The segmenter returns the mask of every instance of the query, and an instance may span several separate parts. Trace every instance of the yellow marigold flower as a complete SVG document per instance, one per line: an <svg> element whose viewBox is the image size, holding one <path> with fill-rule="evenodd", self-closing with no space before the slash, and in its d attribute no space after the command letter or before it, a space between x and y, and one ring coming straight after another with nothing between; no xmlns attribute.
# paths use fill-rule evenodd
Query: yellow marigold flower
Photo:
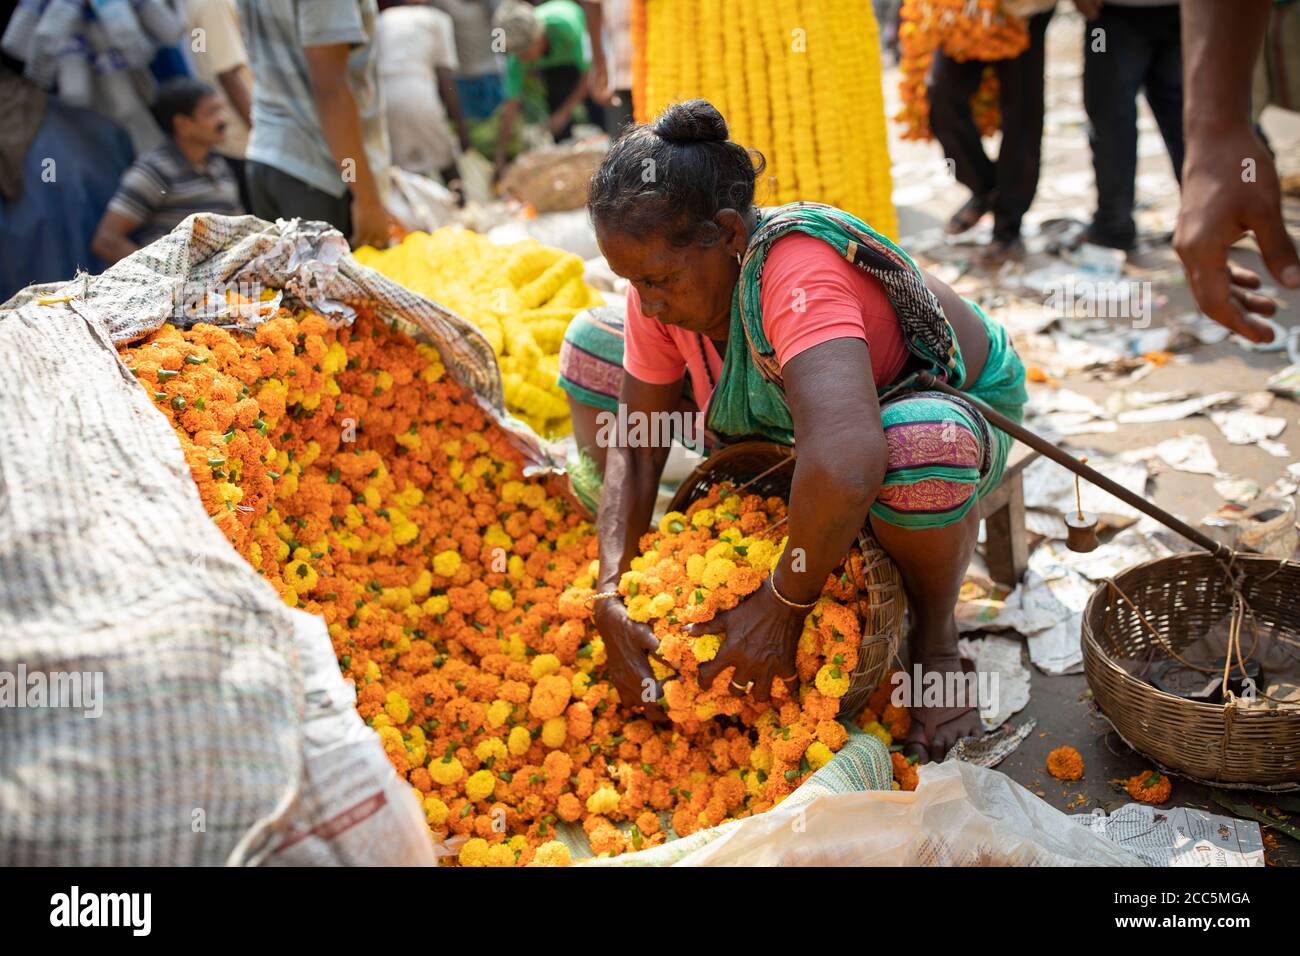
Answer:
<svg viewBox="0 0 1300 956"><path fill-rule="evenodd" d="M618 792L608 785L603 785L587 798L586 807L589 813L601 815L608 815L618 811L620 800Z"/></svg>
<svg viewBox="0 0 1300 956"><path fill-rule="evenodd" d="M805 756L811 768L815 771L826 765L833 757L832 751L823 743L818 740L809 745L805 752Z"/></svg>
<svg viewBox="0 0 1300 956"><path fill-rule="evenodd" d="M409 587L410 592L413 599L419 601L425 600L429 595L432 582L432 576L427 569L422 569Z"/></svg>
<svg viewBox="0 0 1300 956"><path fill-rule="evenodd" d="M734 548L730 542L723 540L715 543L707 549L704 556L710 563L717 559L724 559L731 560L735 555Z"/></svg>
<svg viewBox="0 0 1300 956"><path fill-rule="evenodd" d="M702 663L709 661L715 658L721 643L721 636L714 634L706 634L696 638L692 645L692 652L697 662Z"/></svg>
<svg viewBox="0 0 1300 956"><path fill-rule="evenodd" d="M433 827L439 827L446 821L449 811L447 805L439 798L432 796L426 796L423 802L424 809L428 823Z"/></svg>
<svg viewBox="0 0 1300 956"><path fill-rule="evenodd" d="M750 758L750 765L756 770L766 772L770 772L773 764L773 755L770 750L764 747L756 747L751 751Z"/></svg>
<svg viewBox="0 0 1300 956"><path fill-rule="evenodd" d="M385 698L384 709L396 724L406 723L410 716L410 705L403 696L396 692L389 692Z"/></svg>
<svg viewBox="0 0 1300 956"><path fill-rule="evenodd" d="M750 544L746 548L745 560L753 567L766 571L771 569L773 563L779 556L780 552L771 541L764 539L759 539Z"/></svg>
<svg viewBox="0 0 1300 956"><path fill-rule="evenodd" d="M488 737L479 742L475 747L474 754L481 762L490 759L504 759L507 755L508 751L504 741L497 737Z"/></svg>
<svg viewBox="0 0 1300 956"><path fill-rule="evenodd" d="M377 662L373 660L367 662L365 670L365 677L367 681L372 682L378 681L381 676L381 671Z"/></svg>
<svg viewBox="0 0 1300 956"><path fill-rule="evenodd" d="M488 867L513 867L517 861L514 851L505 843L490 845L487 853L485 862Z"/></svg>
<svg viewBox="0 0 1300 956"><path fill-rule="evenodd" d="M703 574L701 582L703 586L711 589L723 586L736 568L735 562L727 558L719 558L709 560Z"/></svg>
<svg viewBox="0 0 1300 956"><path fill-rule="evenodd" d="M435 595L428 598L421 606L424 613L433 616L439 616L447 613L450 608L449 598L445 595Z"/></svg>
<svg viewBox="0 0 1300 956"><path fill-rule="evenodd" d="M686 565L686 571L691 583L698 585L702 583L705 569L708 563L706 558L701 554L696 553L691 555L687 558Z"/></svg>
<svg viewBox="0 0 1300 956"><path fill-rule="evenodd" d="M652 672L656 680L662 680L675 673L671 667L663 663L658 658L650 657L649 662Z"/></svg>
<svg viewBox="0 0 1300 956"><path fill-rule="evenodd" d="M708 528L713 527L716 519L714 513L711 509L701 509L692 516L691 521L691 525L697 529Z"/></svg>
<svg viewBox="0 0 1300 956"><path fill-rule="evenodd" d="M488 601L489 605L496 610L501 611L505 611L511 609L514 605L514 600L513 596L510 592L503 589L493 589L489 592Z"/></svg>
<svg viewBox="0 0 1300 956"><path fill-rule="evenodd" d="M458 782L464 775L464 770L459 760L454 757L431 760L428 766L428 771L435 782L444 786L449 786Z"/></svg>
<svg viewBox="0 0 1300 956"><path fill-rule="evenodd" d="M591 679L589 675L581 672L574 675L571 682L572 690L572 694L575 699L580 698L585 694L591 683Z"/></svg>
<svg viewBox="0 0 1300 956"><path fill-rule="evenodd" d="M559 841L555 840L544 843L538 847L530 866L543 867L556 867L569 866L571 862L571 855L566 845Z"/></svg>
<svg viewBox="0 0 1300 956"><path fill-rule="evenodd" d="M664 534L675 534L686 530L688 525L686 516L682 513L677 511L670 511L663 516L658 526L660 532Z"/></svg>
<svg viewBox="0 0 1300 956"><path fill-rule="evenodd" d="M500 497L503 502L509 504L517 504L521 499L526 486L523 483L518 481L508 481L500 487Z"/></svg>
<svg viewBox="0 0 1300 956"><path fill-rule="evenodd" d="M487 723L493 727L501 727L509 717L513 709L512 705L507 701L496 699L488 706L487 713Z"/></svg>
<svg viewBox="0 0 1300 956"><path fill-rule="evenodd" d="M461 566L461 558L457 551L447 550L436 554L433 562L434 572L439 575L447 577L454 575Z"/></svg>
<svg viewBox="0 0 1300 956"><path fill-rule="evenodd" d="M553 654L546 653L535 656L530 665L531 676L535 682L542 678L558 671L561 667L561 661Z"/></svg>
<svg viewBox="0 0 1300 956"><path fill-rule="evenodd" d="M825 697L839 698L843 696L849 688L851 681L848 671L833 664L827 664L820 668L815 677L815 686Z"/></svg>
<svg viewBox="0 0 1300 956"><path fill-rule="evenodd" d="M496 777L488 770L480 770L469 776L465 784L465 793L468 799L475 802L486 799L492 795L495 789Z"/></svg>
<svg viewBox="0 0 1300 956"><path fill-rule="evenodd" d="M510 731L507 743L508 748L511 754L518 756L525 754L530 748L532 741L531 736L526 728L517 726Z"/></svg>
<svg viewBox="0 0 1300 956"><path fill-rule="evenodd" d="M304 560L295 560L284 566L284 580L289 584L299 593L306 592L315 587L318 580L317 572Z"/></svg>
<svg viewBox="0 0 1300 956"><path fill-rule="evenodd" d="M476 837L470 839L462 846L458 855L458 861L462 866L471 867L480 867L488 865L488 856L489 846L485 839Z"/></svg>
<svg viewBox="0 0 1300 956"><path fill-rule="evenodd" d="M651 600L648 613L652 618L659 618L664 616L674 609L675 603L673 596L666 593L661 593L654 596Z"/></svg>
<svg viewBox="0 0 1300 956"><path fill-rule="evenodd" d="M419 526L408 520L394 522L393 535L394 541L399 545L406 545L417 539L419 535Z"/></svg>
<svg viewBox="0 0 1300 956"><path fill-rule="evenodd" d="M500 524L492 524L484 533L482 537L483 543L489 547L500 547L506 551L510 551L514 545L513 539L506 533Z"/></svg>
<svg viewBox="0 0 1300 956"><path fill-rule="evenodd" d="M552 749L557 749L563 746L567 737L567 721L562 715L545 721L542 727L541 738L545 746Z"/></svg>
<svg viewBox="0 0 1300 956"><path fill-rule="evenodd" d="M877 721L873 721L862 727L865 731L878 737L887 747L892 746L893 742L893 738L889 731L881 724Z"/></svg>
<svg viewBox="0 0 1300 956"><path fill-rule="evenodd" d="M638 622L648 622L651 618L652 599L649 595L641 594L630 599L627 604L627 610L629 618Z"/></svg>

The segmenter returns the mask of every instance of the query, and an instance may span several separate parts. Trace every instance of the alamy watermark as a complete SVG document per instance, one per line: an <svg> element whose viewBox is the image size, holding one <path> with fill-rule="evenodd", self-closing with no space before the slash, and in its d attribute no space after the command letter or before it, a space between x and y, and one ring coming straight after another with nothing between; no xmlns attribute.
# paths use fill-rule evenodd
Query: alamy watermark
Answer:
<svg viewBox="0 0 1300 956"><path fill-rule="evenodd" d="M1117 280L1113 281L1103 280L1098 281L1079 279L1069 281L1048 283L1044 288L1044 307L1050 315L1062 318L1118 318L1129 319L1133 329L1146 329L1151 323L1153 299L1152 282Z"/></svg>
<svg viewBox="0 0 1300 956"><path fill-rule="evenodd" d="M83 710L83 716L93 719L101 717L103 710L104 673L99 671L29 671L25 664L19 663L16 672L0 671L0 708L62 708Z"/></svg>
<svg viewBox="0 0 1300 956"><path fill-rule="evenodd" d="M705 429L703 412L674 411L670 412L660 411L652 412L630 411L624 403L619 403L617 412L601 411L596 416L597 432L595 440L599 448L669 448L676 439L687 449L687 457L703 457Z"/></svg>
<svg viewBox="0 0 1300 956"><path fill-rule="evenodd" d="M918 707L933 708L966 707L976 708L982 718L990 719L998 712L999 676L997 671L950 672L925 669L918 663L913 665L911 673L899 670L890 677L893 688L889 701L896 707Z"/></svg>

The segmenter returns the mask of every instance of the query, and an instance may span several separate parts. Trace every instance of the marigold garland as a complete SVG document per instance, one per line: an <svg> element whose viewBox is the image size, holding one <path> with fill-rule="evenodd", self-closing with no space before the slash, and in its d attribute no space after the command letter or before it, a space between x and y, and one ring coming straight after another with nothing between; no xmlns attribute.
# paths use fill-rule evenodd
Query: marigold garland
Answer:
<svg viewBox="0 0 1300 956"><path fill-rule="evenodd" d="M935 50L939 49L958 62L973 59L987 61L1013 58L1020 55L1029 45L1028 29L1023 19L1001 13L999 0L904 0L900 12L900 94L903 106L893 119L904 126L903 139L931 140L927 79ZM975 121L983 135L992 135L999 127L997 75L991 66L983 71L980 86L971 101Z"/></svg>
<svg viewBox="0 0 1300 956"><path fill-rule="evenodd" d="M804 200L828 202L858 215L883 234L894 237L897 233L886 132L877 27L870 8L857 0L633 0L634 110L638 122L649 122L672 102L698 97L711 101L728 121L733 141L762 151L769 165L757 198L762 205Z"/></svg>

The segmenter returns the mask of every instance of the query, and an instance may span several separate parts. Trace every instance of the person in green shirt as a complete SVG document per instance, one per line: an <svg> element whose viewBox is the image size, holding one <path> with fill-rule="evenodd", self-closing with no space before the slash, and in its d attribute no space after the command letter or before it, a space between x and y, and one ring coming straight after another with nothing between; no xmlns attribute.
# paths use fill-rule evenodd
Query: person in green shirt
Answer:
<svg viewBox="0 0 1300 956"><path fill-rule="evenodd" d="M535 7L516 0L506 0L496 12L493 23L504 43L508 55L504 86L505 100L501 116L494 165L495 175L499 177L506 165L507 147L520 110L524 81L529 70L537 70L546 88L550 131L558 142L570 133L573 109L587 97L589 89L590 42L583 10L575 0L549 0Z"/></svg>

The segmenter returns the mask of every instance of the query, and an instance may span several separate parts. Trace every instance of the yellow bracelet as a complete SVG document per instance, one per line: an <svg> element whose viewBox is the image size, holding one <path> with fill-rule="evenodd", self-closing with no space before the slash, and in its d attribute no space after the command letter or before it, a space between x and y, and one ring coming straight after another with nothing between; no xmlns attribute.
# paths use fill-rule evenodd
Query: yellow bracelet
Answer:
<svg viewBox="0 0 1300 956"><path fill-rule="evenodd" d="M619 592L615 590L596 593L590 596L586 600L587 607L592 607L596 601L603 599L620 597Z"/></svg>
<svg viewBox="0 0 1300 956"><path fill-rule="evenodd" d="M783 604L789 607L800 610L810 610L816 605L817 601L804 604L791 601L781 595L776 587L773 574L768 579L769 586L774 596Z"/></svg>

